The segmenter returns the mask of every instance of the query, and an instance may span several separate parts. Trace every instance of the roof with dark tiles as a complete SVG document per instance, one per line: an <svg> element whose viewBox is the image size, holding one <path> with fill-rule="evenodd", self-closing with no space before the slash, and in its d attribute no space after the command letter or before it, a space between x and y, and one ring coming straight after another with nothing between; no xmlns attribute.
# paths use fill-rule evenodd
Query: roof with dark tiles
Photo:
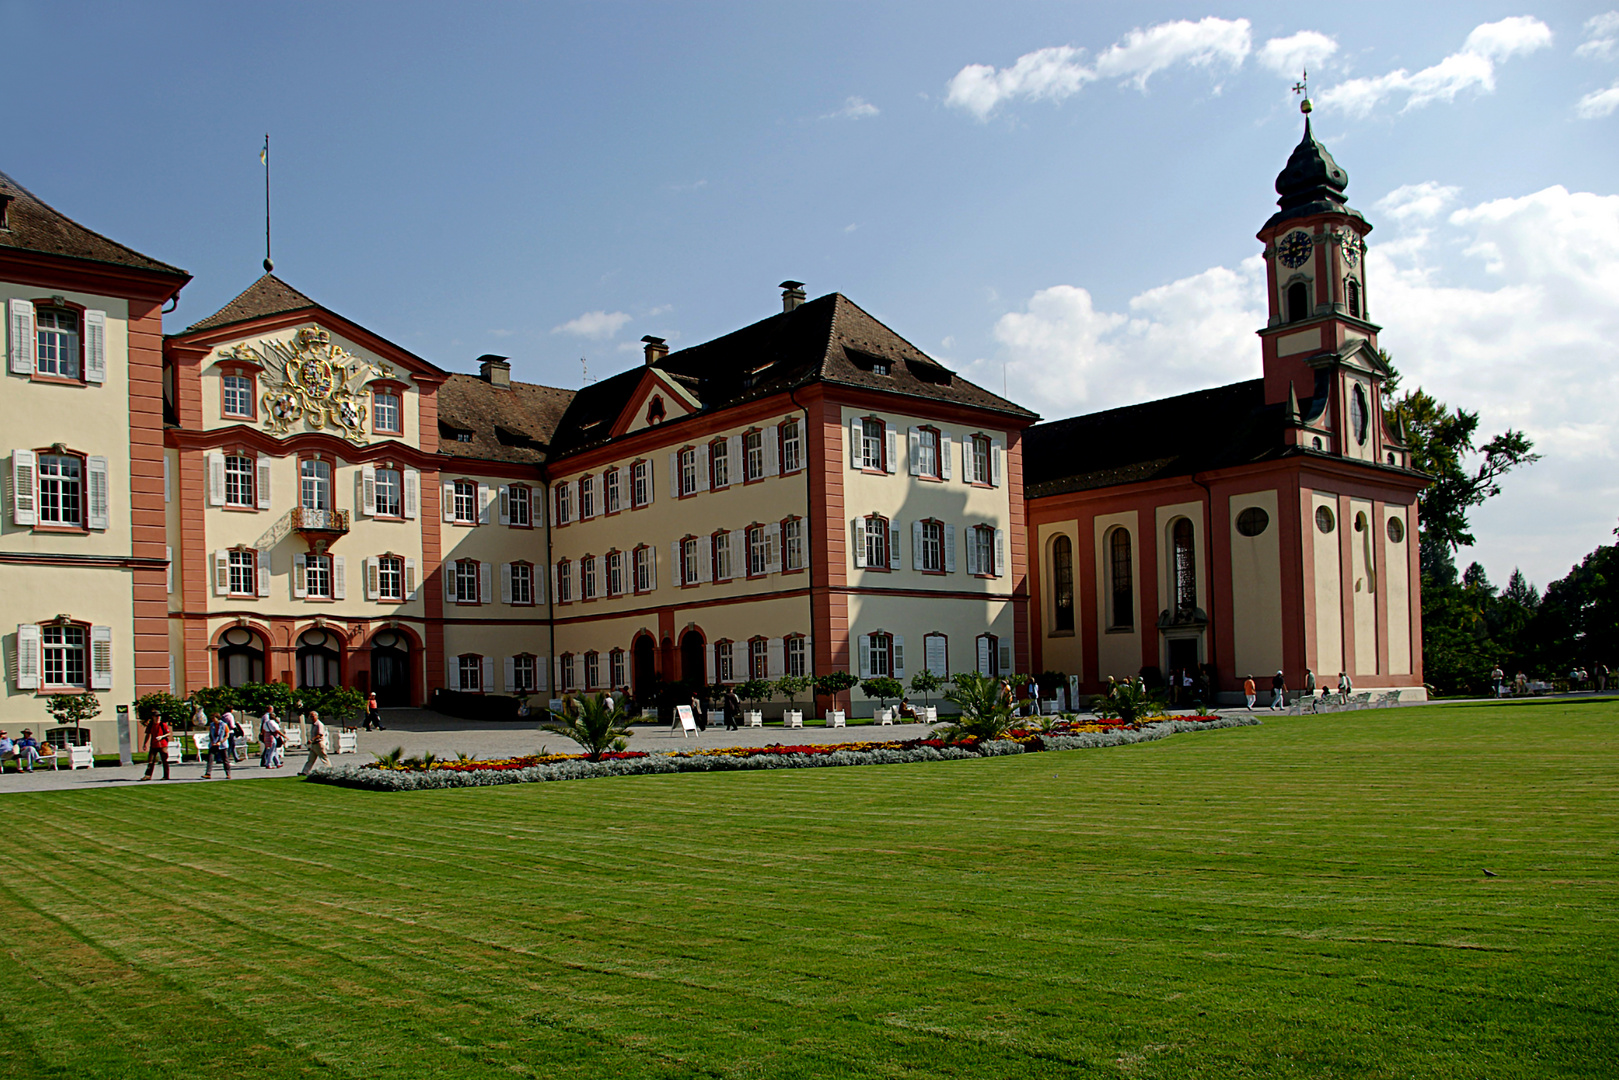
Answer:
<svg viewBox="0 0 1619 1080"><path fill-rule="evenodd" d="M819 382L859 387L926 401L941 401L1003 414L1020 424L1037 420L1037 415L960 377L921 351L840 293L832 293L715 339L670 354L652 365L690 388L708 412ZM558 435L555 454L574 452L602 443L645 369L635 368L586 387L576 395Z"/></svg>
<svg viewBox="0 0 1619 1080"><path fill-rule="evenodd" d="M1298 452L1283 441L1284 406L1264 403L1263 379L1255 379L1106 411L1035 425L1025 430L1023 455L1025 494L1034 498L1187 475L1267 460Z"/></svg>
<svg viewBox="0 0 1619 1080"><path fill-rule="evenodd" d="M575 395L571 390L514 381L508 386L496 386L477 375L451 374L437 392L441 453L453 457L480 460L538 464L545 461L558 426ZM467 433L470 441L459 441L458 433Z"/></svg>
<svg viewBox="0 0 1619 1080"><path fill-rule="evenodd" d="M321 306L271 273L266 273L241 293L212 315L188 327L186 333L217 328L265 317L298 311L317 309Z"/></svg>
<svg viewBox="0 0 1619 1080"><path fill-rule="evenodd" d="M0 172L0 202L6 203L3 215L6 227L0 229L0 249L11 249L114 265L170 276L190 278L186 271L146 256L79 224L42 201L4 172Z"/></svg>

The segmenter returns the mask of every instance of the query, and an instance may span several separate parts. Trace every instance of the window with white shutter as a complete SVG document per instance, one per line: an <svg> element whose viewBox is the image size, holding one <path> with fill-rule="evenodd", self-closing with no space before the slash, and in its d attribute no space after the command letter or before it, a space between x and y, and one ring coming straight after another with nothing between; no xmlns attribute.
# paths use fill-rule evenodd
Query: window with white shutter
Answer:
<svg viewBox="0 0 1619 1080"><path fill-rule="evenodd" d="M25 449L13 449L11 457L11 498L13 523L20 526L32 526L37 524L38 518L37 505L37 459L34 451Z"/></svg>
<svg viewBox="0 0 1619 1080"><path fill-rule="evenodd" d="M39 626L31 624L19 624L16 633L16 652L15 685L18 690L36 690L40 688L41 650L41 632ZM32 309L30 304L30 317Z"/></svg>
<svg viewBox="0 0 1619 1080"><path fill-rule="evenodd" d="M35 370L35 347L36 337L34 304L26 299L14 298L9 301L9 327L8 348L9 370L14 374L31 376Z"/></svg>
<svg viewBox="0 0 1619 1080"><path fill-rule="evenodd" d="M94 310L86 310L83 315L85 339L84 344L86 382L99 384L104 383L107 377L106 342L106 315L104 311Z"/></svg>
<svg viewBox="0 0 1619 1080"><path fill-rule="evenodd" d="M112 628L108 626L92 626L90 640L90 690L111 690L113 685Z"/></svg>
<svg viewBox="0 0 1619 1080"><path fill-rule="evenodd" d="M258 509L270 509L272 505L271 498L271 472L272 458L266 455L259 455L257 459L256 478L256 496Z"/></svg>

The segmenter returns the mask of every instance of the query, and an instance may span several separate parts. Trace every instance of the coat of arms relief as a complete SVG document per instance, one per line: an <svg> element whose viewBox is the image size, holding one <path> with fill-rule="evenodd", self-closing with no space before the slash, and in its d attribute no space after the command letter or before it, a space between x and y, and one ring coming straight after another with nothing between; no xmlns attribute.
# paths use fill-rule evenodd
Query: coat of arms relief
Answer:
<svg viewBox="0 0 1619 1080"><path fill-rule="evenodd" d="M308 430L334 429L359 446L369 442L365 427L367 408L362 399L365 384L375 378L394 378L392 366L365 361L332 342L328 331L316 328L301 328L287 341L262 340L255 346L241 342L225 352L225 357L254 363L264 368L266 389L261 400L265 427L275 435L285 435L301 422Z"/></svg>

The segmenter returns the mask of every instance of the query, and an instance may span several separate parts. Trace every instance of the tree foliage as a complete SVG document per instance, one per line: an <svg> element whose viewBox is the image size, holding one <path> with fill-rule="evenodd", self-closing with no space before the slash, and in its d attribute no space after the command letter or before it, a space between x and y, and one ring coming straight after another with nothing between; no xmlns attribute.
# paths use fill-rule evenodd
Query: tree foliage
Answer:
<svg viewBox="0 0 1619 1080"><path fill-rule="evenodd" d="M931 706L931 695L938 692L945 684L946 680L939 675L932 672L928 668L924 668L914 673L910 681L910 691L924 695L924 706Z"/></svg>
<svg viewBox="0 0 1619 1080"><path fill-rule="evenodd" d="M94 694L84 693L82 694L55 694L47 698L45 706L58 725L78 728L101 712L99 699Z"/></svg>
<svg viewBox="0 0 1619 1080"><path fill-rule="evenodd" d="M561 710L547 712L549 718L539 724L540 729L565 737L576 743L591 761L599 761L605 752L622 748L630 735L628 714L617 701L610 710L601 693L568 699Z"/></svg>
<svg viewBox="0 0 1619 1080"><path fill-rule="evenodd" d="M1002 694L999 679L975 671L957 673L951 676L952 688L945 693L945 699L958 706L960 713L941 730L950 738L996 739L1004 734L1011 724L1011 705Z"/></svg>
<svg viewBox="0 0 1619 1080"><path fill-rule="evenodd" d="M890 699L896 699L902 696L904 692L904 686L899 680L886 676L879 676L862 681L859 686L868 699L877 699L882 707L886 707L886 701Z"/></svg>

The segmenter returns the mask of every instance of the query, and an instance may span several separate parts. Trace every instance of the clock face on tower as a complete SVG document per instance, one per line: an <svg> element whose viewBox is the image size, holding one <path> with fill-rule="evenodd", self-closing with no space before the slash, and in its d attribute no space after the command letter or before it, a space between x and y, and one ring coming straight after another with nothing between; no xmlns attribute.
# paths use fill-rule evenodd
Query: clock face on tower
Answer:
<svg viewBox="0 0 1619 1080"><path fill-rule="evenodd" d="M1278 247L1280 261L1289 268L1296 268L1304 264L1310 256L1313 246L1310 236L1302 231L1294 231L1284 238Z"/></svg>

